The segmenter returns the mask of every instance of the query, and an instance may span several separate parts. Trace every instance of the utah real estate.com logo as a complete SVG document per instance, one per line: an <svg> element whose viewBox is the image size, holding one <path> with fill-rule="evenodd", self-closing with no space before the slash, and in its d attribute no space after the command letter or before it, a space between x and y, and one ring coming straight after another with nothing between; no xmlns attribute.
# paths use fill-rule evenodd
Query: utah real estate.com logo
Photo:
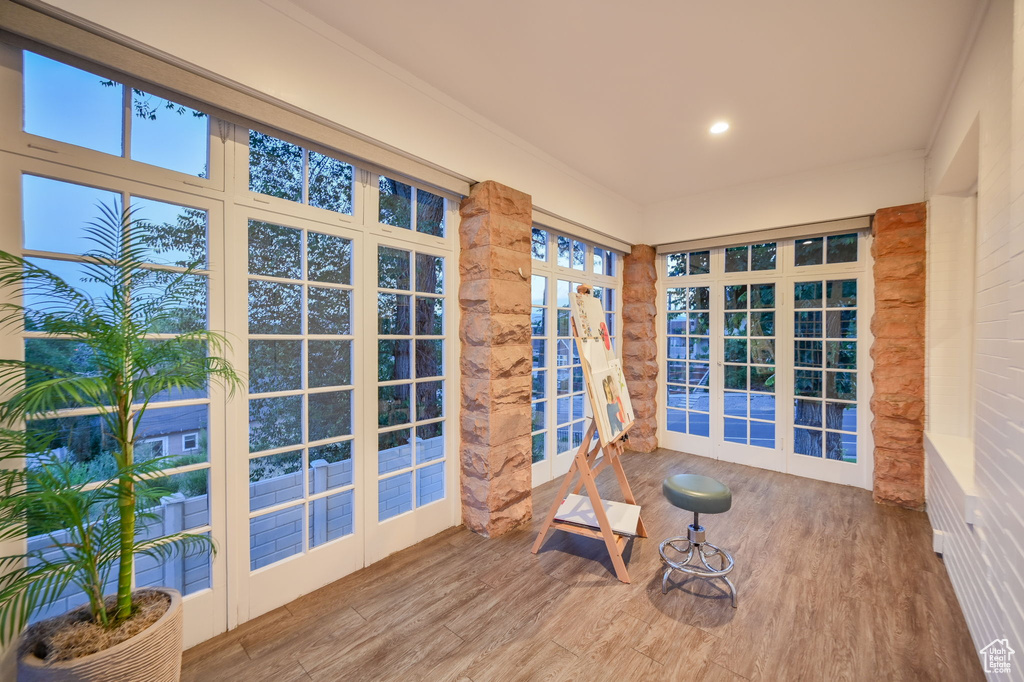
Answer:
<svg viewBox="0 0 1024 682"><path fill-rule="evenodd" d="M1010 673L1011 669L1011 659L1015 651L1009 647L1007 638L1005 638L995 640L980 650L985 673L995 674L1006 673Z"/></svg>

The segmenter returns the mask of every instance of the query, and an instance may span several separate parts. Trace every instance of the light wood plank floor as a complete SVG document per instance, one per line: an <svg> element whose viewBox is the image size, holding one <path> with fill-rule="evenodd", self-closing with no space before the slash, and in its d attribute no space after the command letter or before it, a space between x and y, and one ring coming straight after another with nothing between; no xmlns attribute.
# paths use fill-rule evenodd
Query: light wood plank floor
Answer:
<svg viewBox="0 0 1024 682"><path fill-rule="evenodd" d="M649 455L627 454L623 461L652 537L632 541L627 563L633 584L619 584L600 542L555 531L536 557L529 550L540 521L557 491L558 480L535 490L533 524L490 541L460 528L447 531L185 652L184 680L474 680L924 680L983 680L978 659L941 560L931 550L931 531L924 514L874 504L868 491L808 480L664 450ZM665 537L681 534L690 517L663 500L659 484L666 475L687 472L714 476L732 488L734 503L730 513L702 518L710 541L733 552L740 608L733 610L723 592L699 579L661 595L658 544ZM602 490L616 490L613 473L607 470L600 479Z"/></svg>

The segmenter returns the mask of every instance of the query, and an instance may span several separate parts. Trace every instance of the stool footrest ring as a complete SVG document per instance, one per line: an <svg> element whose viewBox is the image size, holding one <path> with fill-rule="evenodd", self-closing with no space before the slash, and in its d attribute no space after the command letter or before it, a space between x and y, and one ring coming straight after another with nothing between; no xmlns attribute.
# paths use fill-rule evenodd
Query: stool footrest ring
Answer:
<svg viewBox="0 0 1024 682"><path fill-rule="evenodd" d="M678 571L702 578L723 580L729 588L733 607L736 608L736 590L731 580L727 577L734 567L734 560L728 552L708 542L693 542L685 535L664 540L659 547L659 553L667 566L663 575L662 592L667 593L669 577L673 571ZM716 556L720 557L721 567L716 570L708 561ZM670 558L666 551L667 548L682 556L678 559ZM693 563L696 558L700 563Z"/></svg>

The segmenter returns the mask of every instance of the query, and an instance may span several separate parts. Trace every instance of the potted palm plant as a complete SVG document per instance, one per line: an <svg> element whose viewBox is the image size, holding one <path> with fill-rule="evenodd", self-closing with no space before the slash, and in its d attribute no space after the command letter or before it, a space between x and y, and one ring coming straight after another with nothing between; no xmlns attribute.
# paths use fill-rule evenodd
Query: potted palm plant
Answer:
<svg viewBox="0 0 1024 682"><path fill-rule="evenodd" d="M147 255L161 235L127 208L100 206L101 217L85 228L94 247L85 257L85 287L80 287L36 263L0 250L0 288L11 297L0 305L0 324L8 334L28 330L44 338L71 340L88 356L88 369L66 367L66 363L0 359L0 541L47 536L47 552L37 549L0 557L0 639L5 644L20 635L19 672L20 679L179 680L182 645L182 596L170 588L132 590L135 557L148 555L162 560L177 552L214 551L207 536L182 533L151 539L143 530L155 516L150 509L169 492L160 474L178 462L172 457L138 448L142 425L151 402L172 392L207 390L210 382L222 382L233 392L241 381L223 354L228 346L223 335L200 328L172 333L174 313L185 306L200 262L163 270L147 266ZM64 414L68 408L96 415L103 431L102 476L82 475L50 431L30 426ZM23 629L34 611L68 590L80 590L86 602L81 608ZM117 583L113 595L106 594L108 582Z"/></svg>

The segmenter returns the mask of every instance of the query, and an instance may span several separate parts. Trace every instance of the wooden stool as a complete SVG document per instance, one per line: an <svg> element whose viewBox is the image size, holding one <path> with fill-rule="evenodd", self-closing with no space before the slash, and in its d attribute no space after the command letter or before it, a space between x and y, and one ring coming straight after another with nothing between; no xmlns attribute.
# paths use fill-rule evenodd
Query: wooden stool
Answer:
<svg viewBox="0 0 1024 682"><path fill-rule="evenodd" d="M727 576L734 567L734 561L730 553L705 541L705 530L699 523L699 513L723 513L731 508L731 492L727 486L712 478L699 475L678 474L667 478L663 482L663 494L671 504L694 514L693 523L687 527L687 535L666 539L659 546L660 553L667 566L663 575L662 588L663 594L667 593L669 577L674 570L707 579L722 579L729 588L733 609L737 606L736 588ZM716 556L720 557L721 566L718 570L712 567L708 560ZM667 549L680 556L682 560L670 558ZM695 559L700 561L690 564Z"/></svg>

